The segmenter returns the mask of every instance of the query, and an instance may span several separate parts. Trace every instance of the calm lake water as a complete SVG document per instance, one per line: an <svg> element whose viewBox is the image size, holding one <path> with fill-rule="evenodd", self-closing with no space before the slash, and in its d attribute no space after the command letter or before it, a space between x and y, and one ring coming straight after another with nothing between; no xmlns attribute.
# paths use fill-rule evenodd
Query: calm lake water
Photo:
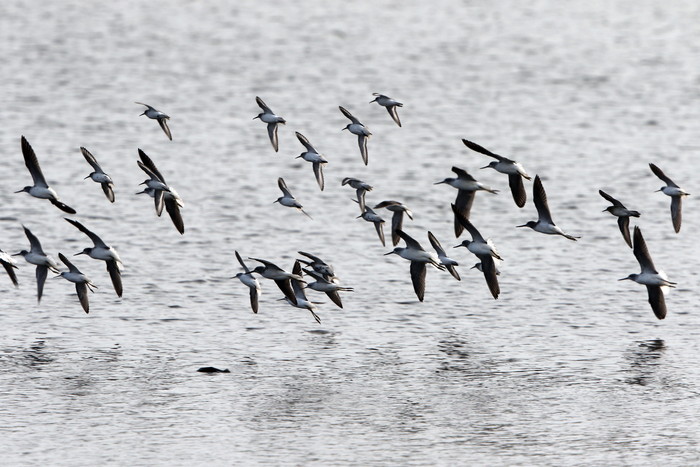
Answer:
<svg viewBox="0 0 700 467"><path fill-rule="evenodd" d="M58 2L9 1L0 5L0 80L3 84L0 136L4 165L0 186L0 248L12 254L29 246L20 224L30 227L51 255L72 255L91 244L53 205L15 192L31 182L20 152L20 134L33 145L47 179L84 224L118 249L125 264L123 299L116 298L103 264L80 255L74 263L98 285L88 316L82 312L72 284L50 278L38 305L33 266L19 262L19 289L0 275L0 444L5 465L700 465L700 319L697 313L700 214L693 196L686 198L682 232L672 232L668 197L655 192L662 184L647 167L652 161L695 196L698 190L700 107L700 5L693 1L491 2L161 2ZM460 264L461 281L429 269L424 303L415 300L407 262L380 245L373 226L359 218L353 190L339 182L350 175L376 187L366 196L370 206L388 198L406 202L416 215L404 229L427 247L430 229ZM321 301L319 326L306 311L287 307L274 283L264 280L259 315L251 313L247 288L231 276L240 271L234 253L271 260L290 271L298 249L315 253L332 263L343 284L356 290L343 295L344 309L336 308L325 296L309 291L310 299ZM452 165L465 168L501 194L477 193L471 219L484 235L493 239L503 257L500 299L493 301L471 254L455 246L450 205L457 190L434 183L452 175ZM640 269L597 192L601 187L643 215L637 219L655 262L679 285L667 298L668 319L655 320L642 285L616 280ZM491 160L462 146L465 137L522 162L531 175L541 175L556 224L582 238L577 243L513 227L536 218L528 181L528 205L519 210L511 199L505 175L481 168ZM185 235L179 235L165 214L157 218L150 198L135 195L145 175L136 167L137 147L148 153L184 200ZM320 192L293 131L301 131L328 159L325 191ZM371 129L368 167L363 166L355 137L340 130L348 123L337 107L342 104ZM106 202L78 147L88 147L115 181L116 204ZM279 130L280 153L273 152L254 97L260 96L288 123ZM133 103L146 102L171 115L172 141ZM276 205L280 175L313 218ZM369 103L377 91L403 101L400 129L381 106ZM230 374L205 375L195 370L207 365L230 369Z"/></svg>

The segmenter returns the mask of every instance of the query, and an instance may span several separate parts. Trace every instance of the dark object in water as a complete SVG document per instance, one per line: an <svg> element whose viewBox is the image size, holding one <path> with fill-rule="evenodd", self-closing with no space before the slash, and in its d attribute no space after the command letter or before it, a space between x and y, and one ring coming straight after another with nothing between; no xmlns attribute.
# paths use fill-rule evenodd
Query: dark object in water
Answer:
<svg viewBox="0 0 700 467"><path fill-rule="evenodd" d="M209 373L229 373L231 372L227 369L222 370L214 367L202 367L197 370L198 372Z"/></svg>

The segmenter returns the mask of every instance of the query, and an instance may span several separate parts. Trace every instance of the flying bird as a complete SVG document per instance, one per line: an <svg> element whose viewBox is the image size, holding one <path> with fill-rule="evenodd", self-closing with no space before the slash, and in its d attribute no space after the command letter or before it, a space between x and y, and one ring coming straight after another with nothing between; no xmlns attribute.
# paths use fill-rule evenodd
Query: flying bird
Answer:
<svg viewBox="0 0 700 467"><path fill-rule="evenodd" d="M631 235L629 229L630 217L640 217L640 213L637 211L629 210L619 201L603 191L604 190L599 190L599 194L604 198L613 204L613 205L606 208L603 212L608 212L618 218L618 225L624 239L629 246L632 247Z"/></svg>
<svg viewBox="0 0 700 467"><path fill-rule="evenodd" d="M261 98L256 96L256 101L258 105L263 111L252 119L259 119L267 124L268 135L275 152L278 152L278 124L286 124L286 120L282 117L276 115L265 103Z"/></svg>
<svg viewBox="0 0 700 467"><path fill-rule="evenodd" d="M362 218L368 222L374 223L378 236L383 246L385 246L385 239L383 229L383 224L385 221L378 215L368 206L365 206L365 212L356 218Z"/></svg>
<svg viewBox="0 0 700 467"><path fill-rule="evenodd" d="M304 210L302 205L296 200L289 190L283 178L279 176L278 181L278 186L282 192L284 194L272 203L277 203L277 202L284 206L289 207L295 208L310 218L312 217Z"/></svg>
<svg viewBox="0 0 700 467"><path fill-rule="evenodd" d="M94 292L95 285L91 282L89 278L85 275L61 253L59 253L59 258L69 269L69 271L60 272L60 276L69 281L75 283L76 291L83 309L85 313L89 313L88 289Z"/></svg>
<svg viewBox="0 0 700 467"><path fill-rule="evenodd" d="M350 287L344 287L333 281L331 277L330 279L325 275L313 270L302 269L304 270L302 271L316 280L308 284L307 287L315 291L325 292L330 299L340 308L343 308L342 302L338 291L353 291L354 289Z"/></svg>
<svg viewBox="0 0 700 467"><path fill-rule="evenodd" d="M22 226L27 237L30 243L30 251L22 250L12 256L23 256L26 261L37 266L36 268L37 290L37 302L39 303L42 297L44 285L46 280L49 268L53 273L59 273L58 266L54 259L47 255L43 250L41 244L36 236L26 227Z"/></svg>
<svg viewBox="0 0 700 467"><path fill-rule="evenodd" d="M357 201L360 207L360 212L363 213L365 212L365 195L367 191L372 191L373 187L365 182L355 178L349 177L345 177L342 181L341 186L349 185L356 190Z"/></svg>
<svg viewBox="0 0 700 467"><path fill-rule="evenodd" d="M6 271L10 278L14 286L17 287L18 285L18 281L14 269L18 268L13 258L8 254L0 249L0 262Z"/></svg>
<svg viewBox="0 0 700 467"><path fill-rule="evenodd" d="M165 188L158 188L158 183L154 183L154 198L156 201L156 210L159 217L164 205L174 225L180 234L184 234L185 226L180 210L184 206L184 202L177 192L172 186L167 184L164 178L150 157L145 154L141 149L138 149L140 158L139 165L146 173L155 176L156 182L160 182ZM161 203L157 202L159 197L161 197ZM144 182L149 187L148 183Z"/></svg>
<svg viewBox="0 0 700 467"><path fill-rule="evenodd" d="M33 180L33 186L26 186L21 190L14 192L17 193L26 192L34 197L42 199L47 199L55 206L65 212L74 215L76 211L59 200L57 193L46 182L35 153L33 149L23 135L21 138L21 145L26 167L29 171Z"/></svg>
<svg viewBox="0 0 700 467"><path fill-rule="evenodd" d="M509 184L513 198L517 206L521 208L526 204L526 191L524 186L523 179L532 180L520 163L503 156L498 155L479 145L463 138L462 141L469 149L491 157L497 159L481 169L492 168L501 173L508 175L509 179Z"/></svg>
<svg viewBox="0 0 700 467"><path fill-rule="evenodd" d="M347 110L343 107L339 106L340 112L352 122L341 130L347 130L358 136L358 144L364 164L368 165L368 159L367 142L372 133L356 118Z"/></svg>
<svg viewBox="0 0 700 467"><path fill-rule="evenodd" d="M434 235L429 230L428 237L430 242L436 252L441 263L453 277L459 281L461 280L460 276L455 266L458 266L458 262L448 257L440 243Z"/></svg>
<svg viewBox="0 0 700 467"><path fill-rule="evenodd" d="M633 274L618 280L630 280L646 286L648 293L648 300L656 317L661 320L665 318L667 311L664 296L669 287L675 287L677 283L669 281L666 275L663 271L656 269L654 265L639 227L635 225L634 232L634 241L633 252L641 268L641 274Z"/></svg>
<svg viewBox="0 0 700 467"><path fill-rule="evenodd" d="M658 190L671 197L671 214L673 226L676 233L680 232L682 218L681 203L682 197L690 195L664 174L662 170L652 163L649 164L649 165L653 173L659 178L667 184Z"/></svg>
<svg viewBox="0 0 700 467"><path fill-rule="evenodd" d="M140 116L145 115L151 119L156 119L168 138L172 140L171 132L168 126L167 121L171 117L147 104L136 102L134 103L148 107L146 109Z"/></svg>
<svg viewBox="0 0 700 467"><path fill-rule="evenodd" d="M398 244L400 240L397 230L402 230L403 219L404 213L413 221L413 214L407 206L395 200L386 200L374 206L375 209L385 208L393 213L392 218L392 225L391 229L392 237L392 241L394 246Z"/></svg>
<svg viewBox="0 0 700 467"><path fill-rule="evenodd" d="M121 277L122 261L117 252L116 249L106 244L101 238L78 221L71 219L65 218L65 220L89 237L95 246L89 248L85 248L74 256L85 254L94 259L104 261L115 291L120 298L123 292Z"/></svg>
<svg viewBox="0 0 700 467"><path fill-rule="evenodd" d="M403 107L403 104L385 95L377 93L373 93L374 99L369 103L377 102L381 106L385 107L389 114L396 124L400 127L402 126L398 115L397 108L399 107Z"/></svg>
<svg viewBox="0 0 700 467"><path fill-rule="evenodd" d="M252 311L257 314L258 310L259 299L261 292L261 287L257 279L253 276L253 272L246 265L237 251L234 251L237 259L245 271L242 273L238 273L233 277L237 278L250 289L250 299Z"/></svg>
<svg viewBox="0 0 700 467"><path fill-rule="evenodd" d="M414 291L418 299L422 302L424 298L427 263L441 270L446 269L440 262L436 254L425 250L420 243L400 229L397 234L405 241L406 247L396 247L391 251L384 255L396 254L401 257L410 261L410 273Z"/></svg>
<svg viewBox="0 0 700 467"><path fill-rule="evenodd" d="M316 304L307 299L304 290L304 281L293 277L289 280L294 293L295 300L293 302L289 297L285 297L285 300L291 305L298 308L307 309L311 314L317 323L321 323L320 317L314 312L317 309ZM294 264L292 272L294 276L301 277L302 269L298 259Z"/></svg>
<svg viewBox="0 0 700 467"><path fill-rule="evenodd" d="M262 263L262 265L255 268L250 272L259 274L263 277L269 279L274 280L287 299L292 303L296 303L295 295L290 282L291 279L299 280L303 280L302 276L298 274L286 272L278 266L266 260L249 257L248 259Z"/></svg>
<svg viewBox="0 0 700 467"><path fill-rule="evenodd" d="M306 137L297 131L295 134L300 142L307 150L296 157L305 159L304 160L312 163L314 174L320 189L323 191L324 187L323 165L328 162L310 143Z"/></svg>
<svg viewBox="0 0 700 467"><path fill-rule="evenodd" d="M533 193L534 201L538 214L538 221L529 221L525 224L516 227L528 227L538 232L550 235L560 235L575 242L579 237L574 236L564 233L561 228L554 224L548 205L546 194L541 181L537 174L533 186Z"/></svg>
<svg viewBox="0 0 700 467"><path fill-rule="evenodd" d="M322 275L326 279L333 282L336 278L333 267L327 263L317 256L302 251L298 251L299 254L305 256L312 261L304 260L300 259L299 261L307 266L311 267L314 271Z"/></svg>
<svg viewBox="0 0 700 467"><path fill-rule="evenodd" d="M90 178L94 181L101 184L101 187L105 195L110 202L114 203L115 199L113 188L113 182L109 175L104 172L93 155L85 148L81 147L81 151L84 157L93 169L93 172L88 175L85 179Z"/></svg>
<svg viewBox="0 0 700 467"><path fill-rule="evenodd" d="M434 184L439 184L444 183L458 189L458 194L455 202L456 212L468 219L470 215L471 207L472 207L476 191L486 191L493 194L497 194L498 190L493 189L479 182L472 176L463 169L453 166L451 170L457 175L457 178L447 178ZM460 236L464 229L461 224L455 216L454 227L456 237Z"/></svg>

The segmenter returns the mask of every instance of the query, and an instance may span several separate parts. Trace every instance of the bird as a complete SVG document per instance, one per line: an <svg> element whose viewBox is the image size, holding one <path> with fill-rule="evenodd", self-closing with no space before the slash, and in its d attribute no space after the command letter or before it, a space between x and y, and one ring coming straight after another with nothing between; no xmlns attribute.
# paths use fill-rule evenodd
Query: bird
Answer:
<svg viewBox="0 0 700 467"><path fill-rule="evenodd" d="M44 285L49 269L55 273L59 273L58 265L53 258L44 253L41 244L36 236L26 227L22 226L27 237L30 243L30 251L22 250L12 256L23 256L26 261L37 266L36 268L37 290L37 303L39 303L42 297Z"/></svg>
<svg viewBox="0 0 700 467"><path fill-rule="evenodd" d="M314 271L322 275L326 280L332 281L336 278L333 267L325 262L319 257L303 251L298 251L299 254L305 256L312 261L302 260L298 260L307 266L311 267Z"/></svg>
<svg viewBox="0 0 700 467"><path fill-rule="evenodd" d="M538 232L551 235L560 235L568 239L575 241L580 237L570 235L563 232L561 228L554 224L548 205L547 200L546 193L544 189L539 175L536 175L533 186L533 191L534 203L538 213L538 221L529 221L525 224L516 226L517 227L528 227Z"/></svg>
<svg viewBox="0 0 700 467"><path fill-rule="evenodd" d="M368 206L365 206L365 212L356 218L362 218L367 221L374 223L377 233L383 246L385 246L385 239L383 229L383 224L385 221L378 215Z"/></svg>
<svg viewBox="0 0 700 467"><path fill-rule="evenodd" d="M320 189L322 192L324 189L323 165L328 162L310 143L306 137L299 132L295 132L296 135L301 144L306 148L306 151L300 154L297 158L303 158L304 160L312 163L313 171Z"/></svg>
<svg viewBox="0 0 700 467"><path fill-rule="evenodd" d="M34 197L42 199L47 199L55 206L65 212L74 215L76 211L59 200L57 193L47 184L32 146L28 142L24 136L21 136L21 146L26 166L32 176L33 182L33 186L26 186L21 190L14 192L17 193L26 192Z"/></svg>
<svg viewBox="0 0 700 467"><path fill-rule="evenodd" d="M315 291L325 292L330 299L340 308L343 308L342 302L338 291L354 291L354 289L350 287L344 287L330 279L325 275L315 271L316 270L311 270L303 269L303 272L315 279L315 281L308 284L307 287Z"/></svg>
<svg viewBox="0 0 700 467"><path fill-rule="evenodd" d="M303 280L303 276L293 273L288 273L275 264L265 260L249 257L248 259L262 263L262 265L257 267L249 272L259 274L263 277L269 279L274 280L280 289L291 302L296 303L295 295L290 283L290 279Z"/></svg>
<svg viewBox="0 0 700 467"><path fill-rule="evenodd" d="M245 271L242 273L238 273L233 277L237 278L250 289L250 300L252 311L257 314L258 310L259 298L261 294L261 287L259 281L253 276L253 272L248 268L237 251L234 251L237 259Z"/></svg>
<svg viewBox="0 0 700 467"><path fill-rule="evenodd" d="M619 201L603 191L604 190L599 190L599 194L604 198L613 204L613 205L606 208L603 212L608 212L618 218L618 225L624 239L628 246L632 247L631 235L629 229L630 217L640 217L640 213L637 211L629 210Z"/></svg>
<svg viewBox="0 0 700 467"><path fill-rule="evenodd" d="M456 280L461 281L460 275L456 269L456 266L458 266L458 262L448 257L447 256L439 241L437 239L432 232L428 231L428 237L430 242L437 254L440 262L447 270Z"/></svg>
<svg viewBox="0 0 700 467"><path fill-rule="evenodd" d="M357 200L360 207L360 212L364 214L365 208L365 196L366 192L373 190L373 187L365 182L360 180L356 178L349 177L345 177L342 181L341 186L349 185L356 190Z"/></svg>
<svg viewBox="0 0 700 467"><path fill-rule="evenodd" d="M298 308L307 309L311 314L317 323L321 323L320 317L314 312L317 308L315 303L308 300L305 294L303 285L304 281L293 277L289 280L294 293L295 300L293 301L286 295L285 300L291 305ZM294 276L301 277L302 271L300 262L297 259L294 264L292 272Z"/></svg>
<svg viewBox="0 0 700 467"><path fill-rule="evenodd" d="M18 287L18 281L14 269L18 268L13 258L8 254L2 250L0 250L0 262L6 271L15 287Z"/></svg>
<svg viewBox="0 0 700 467"><path fill-rule="evenodd" d="M476 269L482 272L483 274L484 268L484 267L481 262L477 262L469 269ZM499 266L501 261L495 258L494 259L495 267L497 276L500 275L500 271L498 267Z"/></svg>
<svg viewBox="0 0 700 467"><path fill-rule="evenodd" d="M347 130L358 136L358 144L364 164L368 166L368 159L367 142L372 133L356 118L346 109L339 105L340 112L352 122L341 130Z"/></svg>
<svg viewBox="0 0 700 467"><path fill-rule="evenodd" d="M91 282L89 278L85 275L61 253L59 253L59 258L69 269L69 271L60 272L60 276L69 281L75 283L76 291L83 309L85 313L89 313L88 289L94 292L95 285Z"/></svg>
<svg viewBox="0 0 700 467"><path fill-rule="evenodd" d="M655 315L660 320L665 318L667 311L664 295L668 287L675 287L677 283L669 281L666 275L663 271L656 269L649 253L646 243L638 226L635 226L633 237L634 241L633 252L641 268L641 274L633 274L618 280L630 280L646 286L648 293L648 300Z"/></svg>
<svg viewBox="0 0 700 467"><path fill-rule="evenodd" d="M671 197L671 214L673 226L676 233L680 232L682 218L681 203L682 197L690 195L686 191L673 182L662 170L652 163L649 164L649 165L653 173L659 178L667 184L658 190Z"/></svg>
<svg viewBox="0 0 700 467"><path fill-rule="evenodd" d="M279 176L278 181L278 185L283 194L283 195L273 202L273 204L278 202L282 205L287 207L291 207L295 208L300 211L308 217L311 218L311 216L304 210L302 205L296 200L287 187L285 182L283 178Z"/></svg>
<svg viewBox="0 0 700 467"><path fill-rule="evenodd" d="M170 117L164 113L147 104L136 102L136 104L143 105L147 107L145 111L138 116L146 115L149 119L156 119L168 138L172 141L172 137L171 132L166 121L170 119Z"/></svg>
<svg viewBox="0 0 700 467"><path fill-rule="evenodd" d="M498 190L493 189L479 182L472 176L463 169L453 166L451 170L457 175L457 178L446 178L434 184L438 184L444 183L458 189L458 194L455 203L457 210L456 212L468 219L469 218L476 191L486 191L493 194L497 194ZM455 216L454 224L455 236L459 237L463 231L463 227Z"/></svg>
<svg viewBox="0 0 700 467"><path fill-rule="evenodd" d="M523 179L532 180L520 163L503 156L498 155L479 145L466 139L461 140L468 148L485 155L495 158L495 160L480 169L492 168L501 173L508 175L509 179L509 184L513 198L517 206L522 209L526 202L526 191L523 183Z"/></svg>
<svg viewBox="0 0 700 467"><path fill-rule="evenodd" d="M94 259L104 261L115 291L118 297L122 297L123 290L121 278L121 272L123 264L121 259L115 248L109 246L97 235L88 229L78 221L67 218L64 219L88 236L94 245L92 248L85 248L74 256L85 254Z"/></svg>
<svg viewBox="0 0 700 467"><path fill-rule="evenodd" d="M421 303L424 299L427 263L441 270L446 269L440 262L436 254L425 250L416 240L401 230L398 230L399 237L405 241L406 247L396 247L391 251L384 255L396 254L401 257L410 261L410 271L413 287L417 297Z"/></svg>
<svg viewBox="0 0 700 467"><path fill-rule="evenodd" d="M403 229L402 228L404 212L413 221L413 214L407 206L395 200L386 200L374 206L374 209L386 208L388 210L393 212L392 219L392 225L391 229L392 237L392 241L394 246L398 244L400 240L400 238L396 232Z"/></svg>
<svg viewBox="0 0 700 467"><path fill-rule="evenodd" d="M403 104L385 95L378 93L371 94L376 97L369 103L377 102L381 106L385 107L389 114L396 124L400 127L402 126L398 115L397 108L399 107L403 107Z"/></svg>
<svg viewBox="0 0 700 467"><path fill-rule="evenodd" d="M113 182L109 175L104 172L93 155L85 148L81 147L81 151L85 159L93 167L93 172L83 179L91 178L94 181L101 184L102 189L105 195L110 202L114 203L115 199L113 188Z"/></svg>
<svg viewBox="0 0 700 467"><path fill-rule="evenodd" d="M156 177L156 180L161 182L167 188L163 189L156 188L154 192L154 197L156 200L156 207L159 217L164 205L174 225L180 234L184 234L185 228L183 219L181 214L180 209L184 207L184 202L175 189L166 183L164 178L150 157L138 148L139 155L141 160L139 166L148 174L149 172ZM158 204L157 200L159 193L163 196L160 205L160 212L158 209Z"/></svg>
<svg viewBox="0 0 700 467"><path fill-rule="evenodd" d="M497 269L495 261L502 261L502 257L497 252L493 243L490 239L486 240L469 220L460 214L454 203L452 208L456 218L472 236L472 240L466 240L453 248L465 247L476 256L479 258L481 266L480 269L483 273L490 291L494 299L498 299L500 293L500 289L497 278Z"/></svg>
<svg viewBox="0 0 700 467"><path fill-rule="evenodd" d="M275 115L273 111L269 108L261 98L256 96L256 101L258 105L263 111L252 119L259 119L267 124L268 135L275 152L278 152L278 124L286 124L286 120L282 117Z"/></svg>

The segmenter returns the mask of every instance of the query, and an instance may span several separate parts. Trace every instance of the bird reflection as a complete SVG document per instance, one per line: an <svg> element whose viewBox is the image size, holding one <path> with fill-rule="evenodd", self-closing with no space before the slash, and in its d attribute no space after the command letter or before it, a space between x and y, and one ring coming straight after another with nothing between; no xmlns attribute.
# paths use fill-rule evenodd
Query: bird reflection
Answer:
<svg viewBox="0 0 700 467"><path fill-rule="evenodd" d="M652 383L655 378L657 369L660 365L660 360L666 348L665 342L661 339L652 339L654 340L636 341L637 347L626 354L626 359L629 361L630 367L628 371L633 374L624 380L627 384L646 386Z"/></svg>

